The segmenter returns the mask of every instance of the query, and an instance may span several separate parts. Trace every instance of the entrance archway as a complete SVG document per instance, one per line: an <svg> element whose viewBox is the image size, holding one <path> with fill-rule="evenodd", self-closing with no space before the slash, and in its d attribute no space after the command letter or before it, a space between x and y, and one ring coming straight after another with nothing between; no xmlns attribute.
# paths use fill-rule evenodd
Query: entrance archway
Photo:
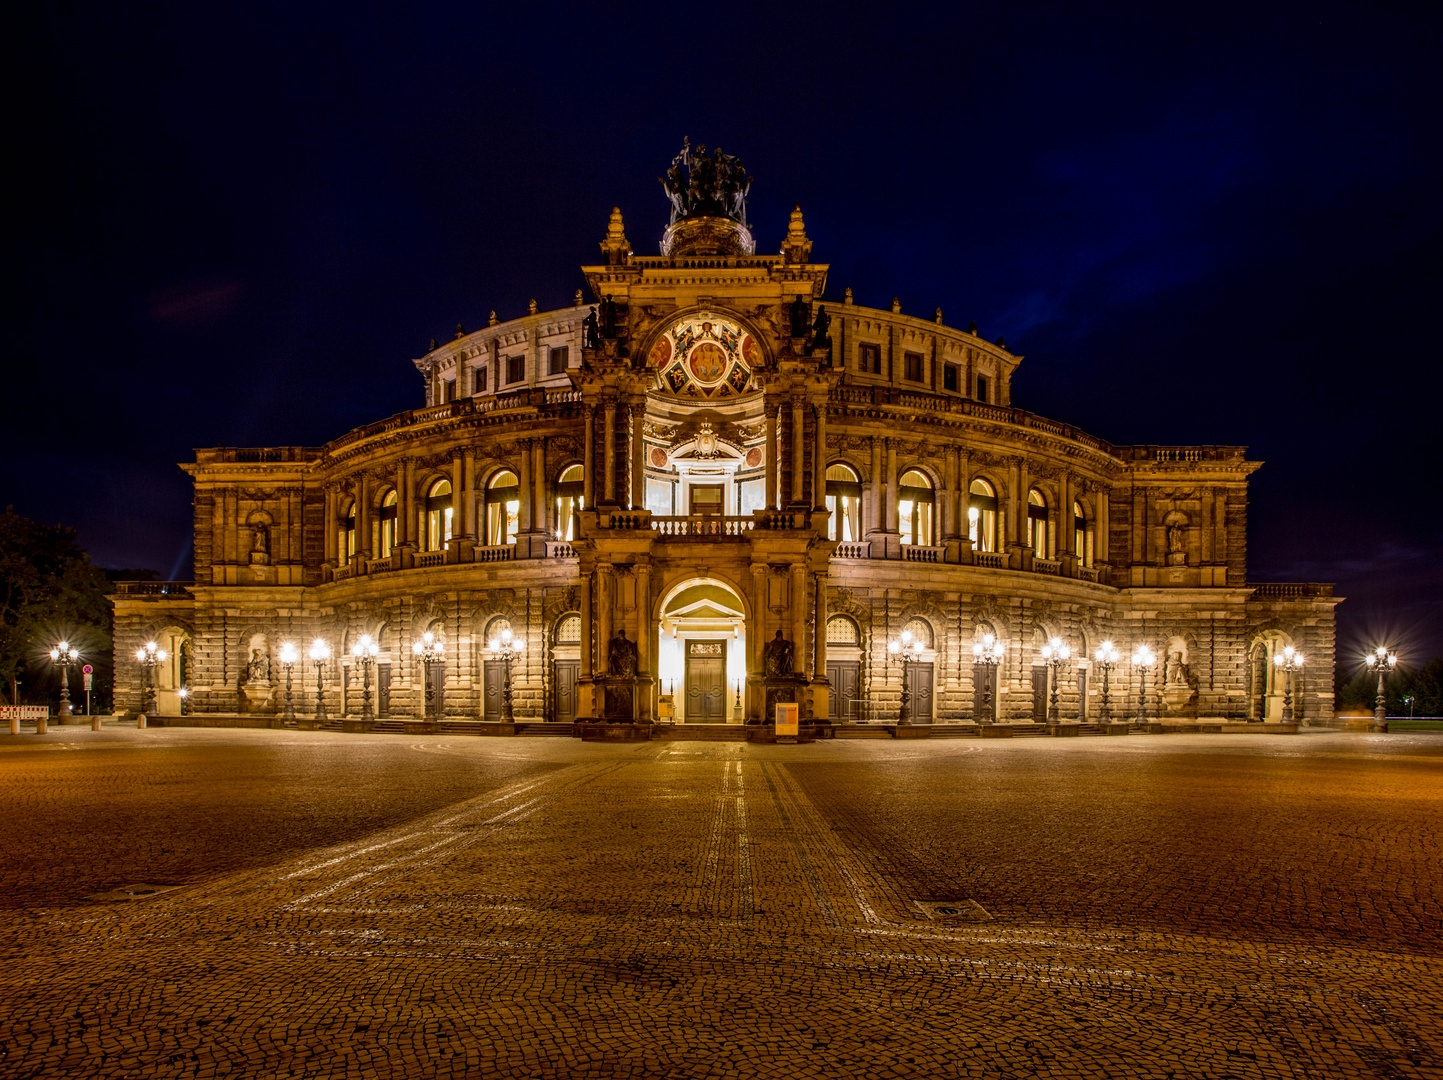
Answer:
<svg viewBox="0 0 1443 1080"><path fill-rule="evenodd" d="M714 578L695 578L677 584L665 596L660 607L657 665L660 693L672 695L678 723L742 723L746 673L746 619L744 602L731 586Z"/></svg>

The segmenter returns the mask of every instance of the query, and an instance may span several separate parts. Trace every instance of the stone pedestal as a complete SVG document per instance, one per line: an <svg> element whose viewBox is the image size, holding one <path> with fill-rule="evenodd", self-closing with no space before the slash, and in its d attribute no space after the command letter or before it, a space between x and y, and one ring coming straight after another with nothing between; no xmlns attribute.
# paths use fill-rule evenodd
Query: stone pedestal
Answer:
<svg viewBox="0 0 1443 1080"><path fill-rule="evenodd" d="M650 684L650 680L637 677L607 677L599 680L601 720L607 723L634 723L644 719L649 721L648 710L643 708L643 698Z"/></svg>
<svg viewBox="0 0 1443 1080"><path fill-rule="evenodd" d="M241 688L239 696L240 711L249 714L263 713L271 711L273 688L269 682L254 682L247 684Z"/></svg>
<svg viewBox="0 0 1443 1080"><path fill-rule="evenodd" d="M1188 707L1196 694L1191 688L1184 684L1168 686L1162 690L1160 696L1165 708L1166 714L1171 717L1190 715L1191 711Z"/></svg>
<svg viewBox="0 0 1443 1080"><path fill-rule="evenodd" d="M769 724L775 723L775 706L779 703L800 703L804 701L807 684L806 676L798 675L768 676L763 679L763 712L759 722Z"/></svg>

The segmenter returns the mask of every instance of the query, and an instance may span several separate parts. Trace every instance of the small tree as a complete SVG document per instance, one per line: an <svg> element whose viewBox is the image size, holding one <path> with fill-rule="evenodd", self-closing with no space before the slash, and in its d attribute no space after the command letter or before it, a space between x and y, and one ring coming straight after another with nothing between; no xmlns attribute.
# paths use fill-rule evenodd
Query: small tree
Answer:
<svg viewBox="0 0 1443 1080"><path fill-rule="evenodd" d="M77 545L75 530L62 526L45 526L19 515L9 508L0 517L0 673L11 701L17 699L19 681L23 674L28 689L35 681L28 673L48 668L48 649L57 641L65 638L90 657L110 653L110 609L104 595L110 590L105 575L90 564L88 554Z"/></svg>

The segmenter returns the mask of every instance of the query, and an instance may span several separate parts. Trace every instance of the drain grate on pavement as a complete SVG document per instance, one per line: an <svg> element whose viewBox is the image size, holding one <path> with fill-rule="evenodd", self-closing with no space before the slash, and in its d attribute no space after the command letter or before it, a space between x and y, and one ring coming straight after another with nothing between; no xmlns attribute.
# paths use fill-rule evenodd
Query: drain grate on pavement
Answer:
<svg viewBox="0 0 1443 1080"><path fill-rule="evenodd" d="M990 921L992 917L979 903L969 898L955 900L932 901L912 899L911 903L924 917L932 921L943 923L971 922Z"/></svg>
<svg viewBox="0 0 1443 1080"><path fill-rule="evenodd" d="M172 884L136 883L89 895L86 900L104 902L148 899L161 893L175 889L180 886Z"/></svg>

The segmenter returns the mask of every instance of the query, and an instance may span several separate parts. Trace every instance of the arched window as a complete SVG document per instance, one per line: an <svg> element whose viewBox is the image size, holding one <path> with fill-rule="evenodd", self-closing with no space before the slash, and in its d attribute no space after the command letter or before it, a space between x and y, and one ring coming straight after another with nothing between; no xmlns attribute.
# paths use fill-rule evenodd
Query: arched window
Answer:
<svg viewBox="0 0 1443 1080"><path fill-rule="evenodd" d="M562 617L557 626L555 644L560 645L575 645L581 643L581 615L572 613Z"/></svg>
<svg viewBox="0 0 1443 1080"><path fill-rule="evenodd" d="M341 524L339 543L342 561L352 558L356 553L356 521L357 509L356 504L353 499L348 507Z"/></svg>
<svg viewBox="0 0 1443 1080"><path fill-rule="evenodd" d="M1046 499L1037 488L1029 489L1027 510L1028 526L1028 543L1037 558L1048 558L1048 517Z"/></svg>
<svg viewBox="0 0 1443 1080"><path fill-rule="evenodd" d="M997 536L997 500L994 488L984 479L978 478L971 481L969 492L968 517L969 521L969 534L975 551L992 552L998 551Z"/></svg>
<svg viewBox="0 0 1443 1080"><path fill-rule="evenodd" d="M839 463L830 465L826 471L826 506L831 515L829 521L829 539L842 541L855 541L860 539L860 523L861 485L857 474L848 466Z"/></svg>
<svg viewBox="0 0 1443 1080"><path fill-rule="evenodd" d="M519 528L519 480L514 472L503 469L492 476L487 485L486 496L486 532L488 545L515 544Z"/></svg>
<svg viewBox="0 0 1443 1080"><path fill-rule="evenodd" d="M378 533L377 556L381 558L389 558L397 541L398 496L396 491L392 489L386 493L382 501L378 517Z"/></svg>
<svg viewBox="0 0 1443 1080"><path fill-rule="evenodd" d="M1087 542L1086 520L1084 510L1080 501L1074 501L1073 508L1074 552L1081 565L1089 566L1093 565L1093 554Z"/></svg>
<svg viewBox="0 0 1443 1080"><path fill-rule="evenodd" d="M930 479L919 470L911 469L904 472L899 480L899 523L902 544L929 545L933 544L933 509L934 495Z"/></svg>
<svg viewBox="0 0 1443 1080"><path fill-rule="evenodd" d="M921 618L911 618L903 627L903 632L910 632L913 638L922 648L930 650L934 644L934 637L931 625L925 620Z"/></svg>
<svg viewBox="0 0 1443 1080"><path fill-rule="evenodd" d="M578 463L565 468L560 477L556 489L556 539L569 541L576 539L577 511L584 509L584 467Z"/></svg>
<svg viewBox="0 0 1443 1080"><path fill-rule="evenodd" d="M857 625L850 617L843 615L834 615L828 619L826 626L826 643L830 645L838 645L855 646L859 644L860 637Z"/></svg>
<svg viewBox="0 0 1443 1080"><path fill-rule="evenodd" d="M430 485L425 502L426 516L425 551L441 551L451 537L453 520L453 503L451 483L448 479L441 479Z"/></svg>

